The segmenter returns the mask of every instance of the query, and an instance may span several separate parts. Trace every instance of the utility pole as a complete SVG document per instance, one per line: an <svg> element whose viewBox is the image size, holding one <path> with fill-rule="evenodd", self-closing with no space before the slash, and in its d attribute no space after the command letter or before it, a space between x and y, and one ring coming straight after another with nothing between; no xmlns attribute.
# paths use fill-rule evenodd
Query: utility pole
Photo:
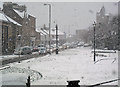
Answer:
<svg viewBox="0 0 120 87"><path fill-rule="evenodd" d="M96 57L95 59L96 55L96 51L95 53L96 44L95 46L96 41L95 43L95 35L96 37L95 32L96 23L94 22L93 26L94 32L94 63L96 60L95 61Z"/></svg>
<svg viewBox="0 0 120 87"><path fill-rule="evenodd" d="M56 23L56 54L58 54L58 27Z"/></svg>

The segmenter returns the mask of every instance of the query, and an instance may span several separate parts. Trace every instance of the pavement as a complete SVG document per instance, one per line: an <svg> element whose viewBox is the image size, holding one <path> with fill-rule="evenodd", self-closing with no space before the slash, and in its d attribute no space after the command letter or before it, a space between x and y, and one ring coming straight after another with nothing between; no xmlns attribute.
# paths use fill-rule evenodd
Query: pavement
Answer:
<svg viewBox="0 0 120 87"><path fill-rule="evenodd" d="M17 62L24 60L31 59L31 58L40 57L44 55L39 55L39 53L37 52L33 52L32 54L28 55L13 55L15 54L11 55L6 55L0 56L0 61L1 65L5 65L10 63Z"/></svg>

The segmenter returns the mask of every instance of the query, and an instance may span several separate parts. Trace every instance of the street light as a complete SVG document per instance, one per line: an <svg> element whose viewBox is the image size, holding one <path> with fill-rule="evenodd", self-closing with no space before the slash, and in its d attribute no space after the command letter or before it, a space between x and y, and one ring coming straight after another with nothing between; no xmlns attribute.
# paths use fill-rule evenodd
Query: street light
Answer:
<svg viewBox="0 0 120 87"><path fill-rule="evenodd" d="M96 57L95 46L96 46L95 43L96 43L95 40L95 29L96 25L95 20L93 25L94 33L94 63L95 61L95 55Z"/></svg>
<svg viewBox="0 0 120 87"><path fill-rule="evenodd" d="M58 54L58 27L56 23L56 54Z"/></svg>
<svg viewBox="0 0 120 87"><path fill-rule="evenodd" d="M19 54L19 62L17 63L20 63L20 54L22 53L20 53L21 41L21 35L18 35L19 45L18 44Z"/></svg>
<svg viewBox="0 0 120 87"><path fill-rule="evenodd" d="M50 50L50 46L51 42L50 44L51 36L51 4L45 4L43 5L48 5L49 7L49 52L51 55Z"/></svg>

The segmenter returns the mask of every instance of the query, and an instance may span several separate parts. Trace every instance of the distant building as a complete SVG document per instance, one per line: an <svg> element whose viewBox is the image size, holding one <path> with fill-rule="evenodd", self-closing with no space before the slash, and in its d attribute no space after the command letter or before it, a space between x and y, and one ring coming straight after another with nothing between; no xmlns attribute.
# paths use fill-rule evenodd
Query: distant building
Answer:
<svg viewBox="0 0 120 87"><path fill-rule="evenodd" d="M96 13L96 20L97 24L106 23L107 25L112 18L112 15L110 14L106 14L105 7L103 6L100 11Z"/></svg>
<svg viewBox="0 0 120 87"><path fill-rule="evenodd" d="M101 12L97 12L96 15L96 21L97 23L101 23L104 22L105 13L105 9L104 6L103 6L100 11Z"/></svg>
<svg viewBox="0 0 120 87"><path fill-rule="evenodd" d="M43 28L37 31L40 32L41 36L41 39L42 43L47 44L48 44L49 40L49 28L45 27L43 30ZM65 43L66 39L66 37L65 33L60 31L59 29L58 31L58 40L60 44L61 44ZM56 29L54 28L55 29L51 29L51 44L55 44L56 42Z"/></svg>
<svg viewBox="0 0 120 87"><path fill-rule="evenodd" d="M80 41L87 42L88 30L84 29L80 30L76 30L76 37L78 41Z"/></svg>
<svg viewBox="0 0 120 87"><path fill-rule="evenodd" d="M65 38L66 40L65 36L65 33L60 31L59 29L58 31L58 42L62 44L65 43ZM55 28L51 30L51 43L55 44L56 42L56 28Z"/></svg>

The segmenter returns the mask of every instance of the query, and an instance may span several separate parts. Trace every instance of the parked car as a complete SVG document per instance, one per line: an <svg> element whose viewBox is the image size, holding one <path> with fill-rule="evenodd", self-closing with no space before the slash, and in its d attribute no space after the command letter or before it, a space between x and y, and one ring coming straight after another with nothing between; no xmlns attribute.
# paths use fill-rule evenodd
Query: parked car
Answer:
<svg viewBox="0 0 120 87"><path fill-rule="evenodd" d="M65 43L61 46L65 49L68 49L70 47L70 43Z"/></svg>
<svg viewBox="0 0 120 87"><path fill-rule="evenodd" d="M26 46L22 47L15 49L14 54L19 55L19 54L23 55L28 54L32 54L32 51L30 47L29 46Z"/></svg>
<svg viewBox="0 0 120 87"><path fill-rule="evenodd" d="M79 47L84 46L84 42L80 42L76 45Z"/></svg>
<svg viewBox="0 0 120 87"><path fill-rule="evenodd" d="M39 54L47 54L47 49L45 47L41 47L39 50Z"/></svg>
<svg viewBox="0 0 120 87"><path fill-rule="evenodd" d="M41 47L45 47L45 45L43 44L39 44L38 47L39 49Z"/></svg>
<svg viewBox="0 0 120 87"><path fill-rule="evenodd" d="M51 53L55 51L53 50L56 49L52 46L51 45L49 50L49 46L47 46L46 49L47 49L47 53Z"/></svg>
<svg viewBox="0 0 120 87"><path fill-rule="evenodd" d="M33 50L33 46L26 46L28 47L32 50Z"/></svg>
<svg viewBox="0 0 120 87"><path fill-rule="evenodd" d="M44 47L45 48L47 47L43 44L39 44L38 47L38 49L40 49Z"/></svg>
<svg viewBox="0 0 120 87"><path fill-rule="evenodd" d="M84 47L88 47L92 45L86 43L85 45L84 43Z"/></svg>
<svg viewBox="0 0 120 87"><path fill-rule="evenodd" d="M38 52L39 50L39 48L37 47L33 47L33 48L32 52Z"/></svg>

